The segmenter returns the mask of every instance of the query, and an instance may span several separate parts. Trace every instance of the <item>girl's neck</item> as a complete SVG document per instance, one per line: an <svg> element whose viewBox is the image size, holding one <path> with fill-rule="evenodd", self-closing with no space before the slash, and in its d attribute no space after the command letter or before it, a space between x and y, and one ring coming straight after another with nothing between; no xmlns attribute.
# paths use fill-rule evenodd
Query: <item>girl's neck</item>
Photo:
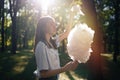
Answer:
<svg viewBox="0 0 120 80"><path fill-rule="evenodd" d="M50 42L50 39L51 35L49 34L44 35L46 36L47 43L48 42Z"/></svg>

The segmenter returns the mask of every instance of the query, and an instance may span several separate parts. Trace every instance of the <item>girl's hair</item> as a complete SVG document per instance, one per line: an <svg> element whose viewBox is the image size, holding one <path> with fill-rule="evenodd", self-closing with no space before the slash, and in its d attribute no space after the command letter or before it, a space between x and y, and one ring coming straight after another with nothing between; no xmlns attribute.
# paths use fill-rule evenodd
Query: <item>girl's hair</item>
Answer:
<svg viewBox="0 0 120 80"><path fill-rule="evenodd" d="M52 48L50 45L49 46L45 37L46 31L47 26L46 28L48 22L51 20L55 20L51 17L49 16L43 16L45 17L41 17L38 22L35 35L35 39L34 52L35 50L35 49L39 41L41 41L45 43L49 48ZM55 39L54 41L51 37L50 40L53 45L55 49L57 48L55 43Z"/></svg>

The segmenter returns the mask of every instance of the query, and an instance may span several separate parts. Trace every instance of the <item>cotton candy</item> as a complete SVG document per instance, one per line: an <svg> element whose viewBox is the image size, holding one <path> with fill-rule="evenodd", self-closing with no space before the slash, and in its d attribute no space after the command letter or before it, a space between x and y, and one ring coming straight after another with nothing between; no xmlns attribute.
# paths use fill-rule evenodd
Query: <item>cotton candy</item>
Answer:
<svg viewBox="0 0 120 80"><path fill-rule="evenodd" d="M84 23L80 24L82 23L75 25L75 26L70 32L67 39L68 44L67 42L67 47L68 53L72 60L76 60L80 63L84 63L88 61L91 53L92 52L91 45L92 41L93 43L94 34L94 30L93 30L87 26L88 25Z"/></svg>

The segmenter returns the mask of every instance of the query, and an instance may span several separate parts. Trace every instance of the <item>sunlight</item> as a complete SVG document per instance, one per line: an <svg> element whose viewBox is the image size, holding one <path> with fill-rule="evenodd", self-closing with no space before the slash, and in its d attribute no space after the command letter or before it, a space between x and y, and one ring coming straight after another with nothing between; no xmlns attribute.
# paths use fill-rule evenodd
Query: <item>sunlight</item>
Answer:
<svg viewBox="0 0 120 80"><path fill-rule="evenodd" d="M41 6L42 12L46 14L48 12L48 8L52 5L54 4L54 0L37 0L36 2L36 6L39 6L37 7Z"/></svg>
<svg viewBox="0 0 120 80"><path fill-rule="evenodd" d="M86 79L79 75L79 77L74 71L70 71L68 72L64 72L59 75L59 80L71 80L69 79L76 80L88 80Z"/></svg>

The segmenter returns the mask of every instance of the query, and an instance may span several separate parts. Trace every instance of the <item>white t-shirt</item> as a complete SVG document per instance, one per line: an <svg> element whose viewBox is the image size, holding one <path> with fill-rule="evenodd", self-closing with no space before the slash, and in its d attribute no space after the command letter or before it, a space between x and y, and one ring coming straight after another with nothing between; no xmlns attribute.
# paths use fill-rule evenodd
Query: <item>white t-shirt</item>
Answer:
<svg viewBox="0 0 120 80"><path fill-rule="evenodd" d="M52 48L48 48L44 43L40 41L37 45L35 51L35 56L37 67L37 72L41 71L42 70L51 70L60 68L60 64L58 50Z"/></svg>

